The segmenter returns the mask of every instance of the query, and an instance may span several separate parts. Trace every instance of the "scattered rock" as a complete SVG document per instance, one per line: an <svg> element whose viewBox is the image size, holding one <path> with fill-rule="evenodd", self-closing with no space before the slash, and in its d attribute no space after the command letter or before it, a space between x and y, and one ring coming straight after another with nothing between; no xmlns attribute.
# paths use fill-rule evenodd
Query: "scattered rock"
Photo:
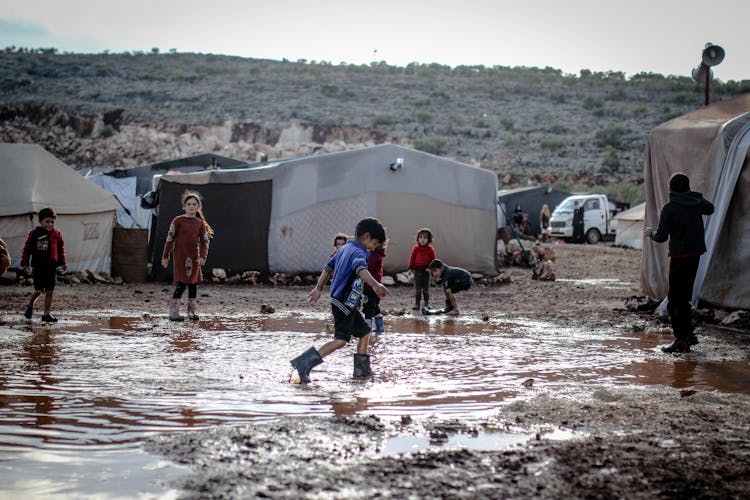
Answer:
<svg viewBox="0 0 750 500"><path fill-rule="evenodd" d="M730 326L740 328L747 328L750 324L750 312L742 310L736 310L731 313L721 320L721 324L725 326Z"/></svg>
<svg viewBox="0 0 750 500"><path fill-rule="evenodd" d="M639 297L633 296L625 300L625 306L627 310L634 311L641 311L652 312L658 307L659 303L651 297L643 296Z"/></svg>
<svg viewBox="0 0 750 500"><path fill-rule="evenodd" d="M275 309L274 307L267 304L262 304L260 308L260 312L266 314L271 314L275 313Z"/></svg>

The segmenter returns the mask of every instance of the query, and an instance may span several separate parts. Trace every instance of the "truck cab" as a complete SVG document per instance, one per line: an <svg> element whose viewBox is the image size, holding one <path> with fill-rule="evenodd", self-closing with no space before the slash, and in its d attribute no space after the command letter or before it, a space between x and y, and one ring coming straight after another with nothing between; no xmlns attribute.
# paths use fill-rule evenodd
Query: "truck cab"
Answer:
<svg viewBox="0 0 750 500"><path fill-rule="evenodd" d="M550 236L570 240L573 235L573 215L574 205L576 201L584 208L584 238L590 244L595 244L606 238L614 238L616 222L613 217L614 212L606 195L601 194L571 195L561 202L555 209L550 218Z"/></svg>

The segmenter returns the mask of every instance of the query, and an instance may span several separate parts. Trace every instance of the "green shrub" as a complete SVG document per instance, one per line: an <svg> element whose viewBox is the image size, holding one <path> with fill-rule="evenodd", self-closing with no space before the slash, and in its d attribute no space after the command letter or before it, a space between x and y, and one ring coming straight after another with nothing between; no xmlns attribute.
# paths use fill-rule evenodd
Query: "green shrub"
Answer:
<svg viewBox="0 0 750 500"><path fill-rule="evenodd" d="M443 155L447 153L447 141L441 137L432 136L430 137L425 137L415 140L414 144L414 148L421 151L437 155Z"/></svg>
<svg viewBox="0 0 750 500"><path fill-rule="evenodd" d="M521 142L518 138L514 137L509 137L504 140L503 143L504 146L509 149L517 149L521 147Z"/></svg>
<svg viewBox="0 0 750 500"><path fill-rule="evenodd" d="M389 114L380 114L375 117L373 122L374 126L385 126L394 125L398 123L398 119L395 115Z"/></svg>
<svg viewBox="0 0 750 500"><path fill-rule="evenodd" d="M610 173L614 173L620 166L620 162L617 150L611 146L606 146L606 153L605 157L602 161L602 166L605 171Z"/></svg>
<svg viewBox="0 0 750 500"><path fill-rule="evenodd" d="M488 120L484 117L480 117L475 121L474 126L478 128L489 128L490 124Z"/></svg>
<svg viewBox="0 0 750 500"><path fill-rule="evenodd" d="M595 135L595 144L600 147L604 148L609 147L620 149L622 145L622 139L625 134L626 130L622 127L615 125L610 125L597 131Z"/></svg>
<svg viewBox="0 0 750 500"><path fill-rule="evenodd" d="M563 94L558 92L554 92L549 95L551 102L552 102L556 104L561 104L565 102L566 102L566 96Z"/></svg>
<svg viewBox="0 0 750 500"><path fill-rule="evenodd" d="M514 129L514 122L511 118L507 117L502 117L500 120L500 124L502 125L505 130L510 131Z"/></svg>
<svg viewBox="0 0 750 500"><path fill-rule="evenodd" d="M603 103L602 99L588 96L583 100L583 107L586 109L591 110L603 107L604 103Z"/></svg>
<svg viewBox="0 0 750 500"><path fill-rule="evenodd" d="M566 132L567 130L565 127L558 123L554 123L550 128L550 132L556 134L562 134Z"/></svg>
<svg viewBox="0 0 750 500"><path fill-rule="evenodd" d="M464 116L459 114L454 113L449 115L448 120L451 125L459 126L463 126L465 124L465 120Z"/></svg>
<svg viewBox="0 0 750 500"><path fill-rule="evenodd" d="M540 143L540 148L544 151L556 151L561 149L565 147L565 143L563 141L556 139L543 139Z"/></svg>
<svg viewBox="0 0 750 500"><path fill-rule="evenodd" d="M434 122L434 115L431 113L423 111L419 111L414 113L413 117L415 121L421 124L426 124Z"/></svg>

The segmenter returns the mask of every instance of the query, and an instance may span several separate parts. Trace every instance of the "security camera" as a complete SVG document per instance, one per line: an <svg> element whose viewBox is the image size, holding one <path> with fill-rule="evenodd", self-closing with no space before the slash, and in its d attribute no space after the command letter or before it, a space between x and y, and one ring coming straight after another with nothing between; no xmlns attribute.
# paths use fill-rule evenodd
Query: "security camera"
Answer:
<svg viewBox="0 0 750 500"><path fill-rule="evenodd" d="M391 171L395 172L403 168L404 163L404 159L402 158L397 158L395 162L391 163L389 167Z"/></svg>

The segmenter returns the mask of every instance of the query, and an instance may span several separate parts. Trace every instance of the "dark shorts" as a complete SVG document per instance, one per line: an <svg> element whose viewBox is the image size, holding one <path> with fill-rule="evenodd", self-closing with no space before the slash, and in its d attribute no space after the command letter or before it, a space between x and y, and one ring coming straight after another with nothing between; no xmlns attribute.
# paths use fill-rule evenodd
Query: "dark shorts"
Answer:
<svg viewBox="0 0 750 500"><path fill-rule="evenodd" d="M32 274L34 286L34 289L38 291L50 291L54 290L56 282L56 269L53 267L45 267L36 267L32 268Z"/></svg>
<svg viewBox="0 0 750 500"><path fill-rule="evenodd" d="M360 338L370 333L370 327L365 321L361 313L357 310L352 311L349 315L344 314L338 307L332 304L332 311L334 319L334 339L348 342L353 337Z"/></svg>
<svg viewBox="0 0 750 500"><path fill-rule="evenodd" d="M376 294L373 289L366 285L364 292L364 296L363 298L364 302L362 310L365 318L372 318L379 315L381 313L379 305L380 299Z"/></svg>
<svg viewBox="0 0 750 500"><path fill-rule="evenodd" d="M446 286L446 288L450 289L452 293L456 293L462 291L470 289L473 282L472 280L466 280L464 281L460 281L452 283L450 287Z"/></svg>

